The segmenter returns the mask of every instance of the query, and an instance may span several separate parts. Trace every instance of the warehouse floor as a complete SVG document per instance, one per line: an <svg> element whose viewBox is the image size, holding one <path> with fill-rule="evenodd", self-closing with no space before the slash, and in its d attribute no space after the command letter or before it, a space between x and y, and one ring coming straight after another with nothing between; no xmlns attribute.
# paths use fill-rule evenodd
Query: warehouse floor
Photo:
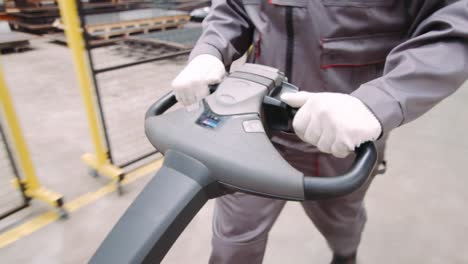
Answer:
<svg viewBox="0 0 468 264"><path fill-rule="evenodd" d="M39 177L44 186L65 195L67 201L76 201L83 197L94 197L91 202L84 203L65 220L54 221L32 233L22 229L13 242L0 250L0 263L83 263L87 261L106 234L149 179L152 173L137 179L125 186L125 195L120 197L114 192L104 195L102 189L108 182L107 178L91 178L80 160L81 154L92 150L83 109L68 48L39 39L32 42L33 50L22 53L3 55L1 61ZM468 180L465 164L468 158L468 142L466 135L468 124L466 105L468 98L468 84L420 119L395 131L390 140L387 155L389 166L387 173L375 179L366 199L369 217L359 256L361 263L428 263L468 263L468 212L466 208ZM170 81L183 66L183 59L175 62L152 63L107 74L99 78L104 89L110 89L105 100L105 108L112 123L111 134L119 152L119 158L124 160L133 147L137 146L144 152L148 146L142 134L142 123L139 119L147 105L169 89ZM323 239L306 217L299 204L291 202L286 206L271 233L264 263L328 263L330 253ZM192 222L166 258L165 263L206 263L210 252L211 219L213 203L209 202ZM50 208L35 201L32 206L0 222L0 245L3 233L38 219ZM129 60L110 48L96 50L96 57L104 64Z"/></svg>

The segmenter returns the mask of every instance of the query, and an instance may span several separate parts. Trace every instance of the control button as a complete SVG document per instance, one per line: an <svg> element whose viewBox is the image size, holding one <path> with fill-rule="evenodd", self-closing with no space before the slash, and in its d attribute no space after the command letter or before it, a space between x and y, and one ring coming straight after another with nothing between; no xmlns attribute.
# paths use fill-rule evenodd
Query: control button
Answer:
<svg viewBox="0 0 468 264"><path fill-rule="evenodd" d="M228 105L236 103L237 101L235 97L231 95L227 94L221 94L217 96L217 97L221 103L228 104Z"/></svg>
<svg viewBox="0 0 468 264"><path fill-rule="evenodd" d="M263 125L260 120L256 119L257 120L251 120L243 121L243 128L246 133L265 133Z"/></svg>
<svg viewBox="0 0 468 264"><path fill-rule="evenodd" d="M220 119L220 118L213 114L207 113L203 113L196 121L196 123L204 127L215 129L213 128L217 128L221 120Z"/></svg>

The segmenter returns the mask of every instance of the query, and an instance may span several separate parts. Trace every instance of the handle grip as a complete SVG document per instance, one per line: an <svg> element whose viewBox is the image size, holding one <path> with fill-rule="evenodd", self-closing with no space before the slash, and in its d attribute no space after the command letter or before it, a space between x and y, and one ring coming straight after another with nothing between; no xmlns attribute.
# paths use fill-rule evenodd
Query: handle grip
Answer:
<svg viewBox="0 0 468 264"><path fill-rule="evenodd" d="M299 109L300 108L293 108L288 105L286 105L286 109L288 110L286 110L289 116L290 120L293 120Z"/></svg>
<svg viewBox="0 0 468 264"><path fill-rule="evenodd" d="M353 164L349 172L348 172L343 175L332 177L312 177L304 176L304 192L306 200L313 200L334 198L348 194L358 189L367 182L377 162L378 154L375 146L373 142L365 142L355 149L356 156ZM291 121L299 109L286 106L286 111L288 114Z"/></svg>
<svg viewBox="0 0 468 264"><path fill-rule="evenodd" d="M346 173L342 175L333 177L314 177L304 176L304 192L306 200L314 200L334 198L348 194L358 189L367 182L370 177L375 166L376 165L378 156L376 148L373 142L365 142L355 149L356 157L350 170Z"/></svg>
<svg viewBox="0 0 468 264"><path fill-rule="evenodd" d="M348 172L343 175L332 177L304 177L304 195L306 200L313 200L334 198L348 194L358 189L369 179L376 164L378 156L376 148L373 142L365 142L355 150L356 156L355 160L349 172ZM161 115L171 107L177 103L175 94L171 91L157 101L150 107L146 113L145 118L153 116ZM297 111L298 110L287 106L287 114L290 120L293 118Z"/></svg>
<svg viewBox="0 0 468 264"><path fill-rule="evenodd" d="M152 116L157 116L162 114L177 103L177 100L173 91L171 91L159 99L154 103L153 103L147 111L145 115L145 119L146 119Z"/></svg>
<svg viewBox="0 0 468 264"><path fill-rule="evenodd" d="M162 114L177 103L177 100L174 92L170 91L150 106L145 115L145 119L146 119L152 116L157 116ZM208 86L209 88L210 94L217 90L218 85L210 85Z"/></svg>

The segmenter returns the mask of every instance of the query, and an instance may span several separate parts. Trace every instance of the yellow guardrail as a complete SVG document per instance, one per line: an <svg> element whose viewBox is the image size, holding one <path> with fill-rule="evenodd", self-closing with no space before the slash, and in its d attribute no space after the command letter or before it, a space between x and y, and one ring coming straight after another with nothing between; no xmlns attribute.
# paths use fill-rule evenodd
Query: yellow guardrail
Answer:
<svg viewBox="0 0 468 264"><path fill-rule="evenodd" d="M86 109L90 132L94 148L94 154L88 153L83 155L82 160L93 170L92 173L98 173L111 178L119 184L123 179L123 170L109 162L108 155L108 150L103 139L103 130L101 117L97 113L95 88L93 85L89 62L86 55L84 40L82 34L82 29L80 25L80 19L78 13L77 4L75 0L59 0L58 2L62 21L67 40L67 43L71 51L76 74L81 92L82 99Z"/></svg>
<svg viewBox="0 0 468 264"><path fill-rule="evenodd" d="M42 187L36 175L32 161L18 121L10 95L3 74L3 72L0 65L0 101L1 107L5 121L6 131L8 136L11 141L12 147L16 156L18 166L22 176L20 180L14 179L12 183L16 188L22 188L26 196L30 199L36 199L47 203L59 209L58 211L63 218L67 215L63 207L63 197L59 194Z"/></svg>

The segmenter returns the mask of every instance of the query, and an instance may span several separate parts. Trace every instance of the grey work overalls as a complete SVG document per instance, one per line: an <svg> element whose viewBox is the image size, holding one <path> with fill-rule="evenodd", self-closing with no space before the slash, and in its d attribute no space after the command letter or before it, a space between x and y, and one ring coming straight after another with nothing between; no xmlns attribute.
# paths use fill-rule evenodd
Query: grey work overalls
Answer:
<svg viewBox="0 0 468 264"><path fill-rule="evenodd" d="M291 82L303 90L313 92L335 92L351 94L364 102L380 121L383 129L383 134L377 144L382 155L385 139L391 130L422 115L437 103L455 91L468 76L468 1L402 0L212 0L212 11L204 22L204 31L191 54L191 58L201 54L211 54L221 59L227 67L254 45L254 51L249 61L278 68L284 72ZM211 263L258 263L262 261L268 233L284 205L283 201L268 199L239 193L216 199L213 228L214 232ZM304 202L303 206L307 214L324 236L335 253L345 255L356 251L366 219L363 200L367 186L353 194L334 200ZM300 141L295 136L280 134L272 138L279 151L294 166L309 175L331 176L345 171L353 158L337 159L332 156L318 153L315 148Z"/></svg>

